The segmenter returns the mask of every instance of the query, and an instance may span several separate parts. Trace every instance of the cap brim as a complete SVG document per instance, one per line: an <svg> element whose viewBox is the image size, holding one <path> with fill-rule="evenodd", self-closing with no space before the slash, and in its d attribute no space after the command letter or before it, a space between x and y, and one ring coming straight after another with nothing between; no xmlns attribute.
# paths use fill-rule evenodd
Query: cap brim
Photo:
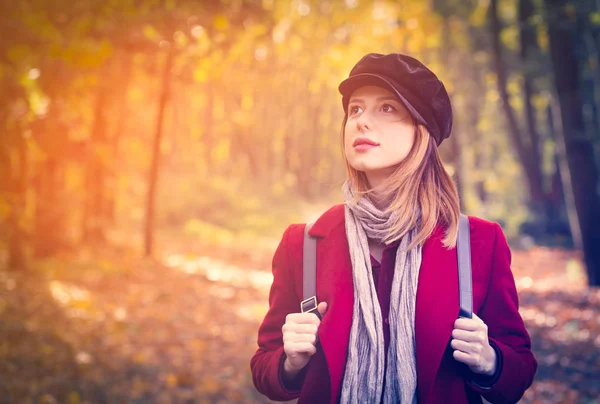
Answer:
<svg viewBox="0 0 600 404"><path fill-rule="evenodd" d="M396 96L413 117L417 121L423 125L428 126L426 122L421 115L402 94L401 92L396 89L389 80L382 76L370 73L360 73L350 77L341 82L338 88L343 97L343 103L344 111L347 112L347 108L350 97L358 88L371 85L381 87L386 89Z"/></svg>

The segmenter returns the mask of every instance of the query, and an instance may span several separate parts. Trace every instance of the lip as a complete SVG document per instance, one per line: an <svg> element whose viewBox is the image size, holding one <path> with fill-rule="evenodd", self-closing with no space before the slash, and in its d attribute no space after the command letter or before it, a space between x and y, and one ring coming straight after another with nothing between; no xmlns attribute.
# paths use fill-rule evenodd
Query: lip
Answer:
<svg viewBox="0 0 600 404"><path fill-rule="evenodd" d="M353 146L355 150L360 151L368 150L375 147L379 146L379 144L367 138L363 137L359 137L353 142Z"/></svg>

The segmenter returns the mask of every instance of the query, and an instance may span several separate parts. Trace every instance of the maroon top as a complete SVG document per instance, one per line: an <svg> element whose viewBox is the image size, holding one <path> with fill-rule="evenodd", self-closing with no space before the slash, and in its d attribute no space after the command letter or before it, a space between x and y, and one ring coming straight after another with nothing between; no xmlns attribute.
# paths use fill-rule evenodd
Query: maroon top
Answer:
<svg viewBox="0 0 600 404"><path fill-rule="evenodd" d="M395 266L396 252L400 241L396 241L386 246L382 253L381 263L376 260L372 255L370 256L374 282L382 314L385 348L385 353L388 350L390 337L389 316L389 312L391 292L394 270Z"/></svg>
<svg viewBox="0 0 600 404"><path fill-rule="evenodd" d="M396 253L399 242L399 240L386 246L382 252L381 263L376 260L372 255L370 256L374 282L382 314L385 352L384 358L384 374L387 367L387 354L390 338L389 313L391 293L393 278L395 267ZM385 391L385 377L384 379L382 392ZM380 403L383 399L383 393L380 401Z"/></svg>

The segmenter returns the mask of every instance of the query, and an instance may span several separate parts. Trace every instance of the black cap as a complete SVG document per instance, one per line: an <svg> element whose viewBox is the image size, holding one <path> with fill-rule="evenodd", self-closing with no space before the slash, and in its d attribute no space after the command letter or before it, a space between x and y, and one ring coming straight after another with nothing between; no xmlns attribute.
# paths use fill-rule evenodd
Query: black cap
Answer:
<svg viewBox="0 0 600 404"><path fill-rule="evenodd" d="M339 85L343 106L346 113L350 97L355 90L363 86L372 85L386 88L398 97L417 122L425 126L436 141L437 145L450 136L452 125L452 112L450 100L444 85L433 72L416 59L402 54L393 54L385 55L372 53L363 57L352 69L348 78Z"/></svg>

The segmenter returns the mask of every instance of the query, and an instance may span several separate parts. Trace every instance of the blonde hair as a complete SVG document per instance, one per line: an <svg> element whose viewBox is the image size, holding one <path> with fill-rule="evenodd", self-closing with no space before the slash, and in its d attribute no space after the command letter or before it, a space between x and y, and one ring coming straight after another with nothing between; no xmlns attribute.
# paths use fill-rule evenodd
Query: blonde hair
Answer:
<svg viewBox="0 0 600 404"><path fill-rule="evenodd" d="M423 125L417 124L415 128L415 139L412 147L406 158L398 164L395 170L387 179L383 190L377 190L379 196L390 202L385 209L386 213L396 212L398 216L397 221L390 228L384 240L386 244L401 238L414 227L418 226L418 233L407 249L425 242L431 235L438 224L445 226L445 235L442 241L445 247L450 248L455 247L458 233L458 223L460 212L459 196L454 182L442 163L435 141ZM376 190L370 189L366 174L353 168L349 163L344 154L348 177L356 202L364 195L368 195ZM345 127L348 117L344 117L342 128L342 145L344 144ZM416 209L420 209L420 217L414 213Z"/></svg>

